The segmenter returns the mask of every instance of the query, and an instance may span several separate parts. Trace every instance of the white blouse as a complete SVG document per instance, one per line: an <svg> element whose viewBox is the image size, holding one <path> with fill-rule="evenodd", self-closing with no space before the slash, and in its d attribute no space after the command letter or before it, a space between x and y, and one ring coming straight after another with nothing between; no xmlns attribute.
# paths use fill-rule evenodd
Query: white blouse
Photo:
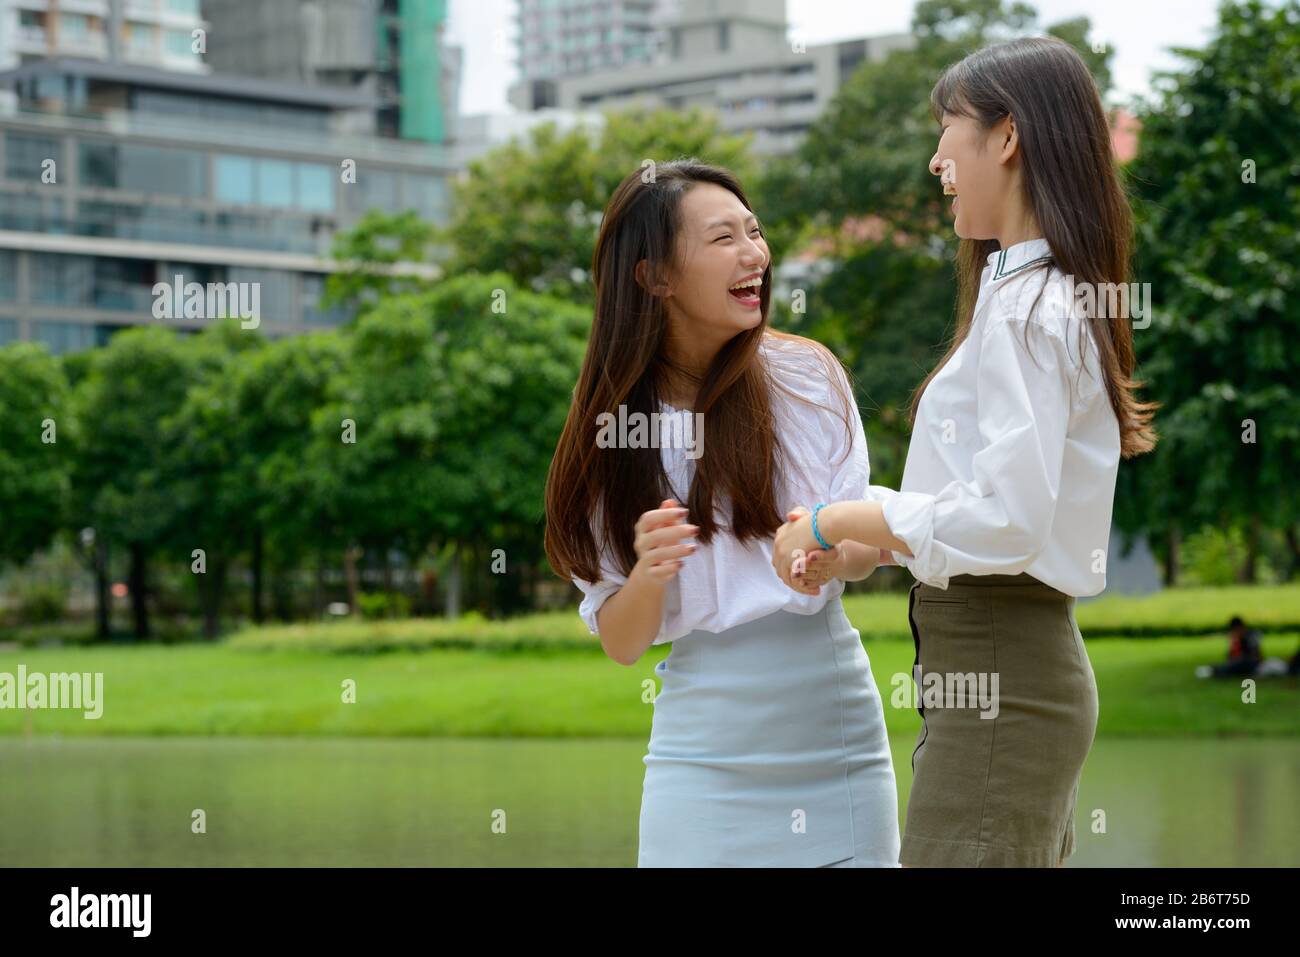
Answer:
<svg viewBox="0 0 1300 957"><path fill-rule="evenodd" d="M883 519L896 537L906 542L914 557L894 555L920 581L946 589L953 574L1027 574L1076 598L1097 594L1106 587L1105 564L1120 451L1119 427L1104 385L1090 323L1083 319L1066 278L1052 263L1048 275L1035 265L1051 261L1048 241L1035 238L990 255L983 274L969 336L927 387L918 408L900 491L872 485L865 497L883 502ZM1080 324L1087 333L1084 358L1080 356Z"/></svg>
<svg viewBox="0 0 1300 957"><path fill-rule="evenodd" d="M836 362L834 372L849 402L846 410L833 389L827 370L809 346L768 335L759 350L775 378L806 401L802 401L774 388L772 403L778 436L793 467L777 497L782 519L790 508L865 496L869 481L868 452L861 419L846 376ZM772 569L772 538L742 545L731 535L720 531L707 546L701 540L665 590L663 620L653 644L668 643L696 630L717 633L781 610L810 616L843 592L843 582L832 578L815 597L801 594L786 586ZM592 634L598 634L597 613L607 598L626 583L607 547L602 560L602 581L596 584L574 579L584 595L579 611ZM696 460L688 457L689 448L663 448L659 451L676 500L685 503ZM714 507L719 521L729 523L729 507ZM591 523L600 543L600 516ZM661 406L668 413L680 411L669 405ZM841 415L848 412L848 430Z"/></svg>

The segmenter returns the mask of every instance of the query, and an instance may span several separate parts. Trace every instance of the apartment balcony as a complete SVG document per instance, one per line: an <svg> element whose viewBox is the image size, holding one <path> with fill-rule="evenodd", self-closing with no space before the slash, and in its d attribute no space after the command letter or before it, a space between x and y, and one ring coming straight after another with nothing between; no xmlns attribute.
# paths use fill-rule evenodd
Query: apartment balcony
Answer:
<svg viewBox="0 0 1300 957"><path fill-rule="evenodd" d="M51 53L96 58L105 58L108 53L107 37L99 33L92 33L81 35L70 34L66 32L59 32L57 43L57 48Z"/></svg>
<svg viewBox="0 0 1300 957"><path fill-rule="evenodd" d="M26 125L56 131L104 133L129 138L141 138L183 146L213 146L229 149L235 143L256 141L266 135L266 126L232 121L204 120L109 110L91 115L50 113L21 109L12 114ZM368 160L402 164L428 171L458 172L454 159L445 147L425 143L384 138L365 134L279 128L275 134L275 147L280 150L323 159L351 158L361 162Z"/></svg>
<svg viewBox="0 0 1300 957"><path fill-rule="evenodd" d="M36 26L20 26L14 40L14 49L16 53L43 54L48 53L48 34L44 28Z"/></svg>
<svg viewBox="0 0 1300 957"><path fill-rule="evenodd" d="M717 84L717 96L720 101L742 101L754 97L784 97L802 94L817 94L819 87L819 79L814 69L796 73L785 73L786 63L765 68L759 73L751 72L739 77Z"/></svg>
<svg viewBox="0 0 1300 957"><path fill-rule="evenodd" d="M335 225L335 220L317 217L314 225L311 217L283 217L270 213L251 215L218 210L168 209L141 203L121 203L113 211L104 203L87 203L96 211L78 216L56 215L28 208L12 200L10 194L0 192L0 231L38 233L45 237L62 236L157 242L175 245L182 256L181 246L203 246L230 249L303 254L320 257L328 254Z"/></svg>
<svg viewBox="0 0 1300 957"><path fill-rule="evenodd" d="M59 13L78 13L107 18L110 14L110 5L109 0L59 0L58 9Z"/></svg>
<svg viewBox="0 0 1300 957"><path fill-rule="evenodd" d="M161 0L127 0L124 10L125 17L128 21L135 20L155 23L161 20L164 10Z"/></svg>

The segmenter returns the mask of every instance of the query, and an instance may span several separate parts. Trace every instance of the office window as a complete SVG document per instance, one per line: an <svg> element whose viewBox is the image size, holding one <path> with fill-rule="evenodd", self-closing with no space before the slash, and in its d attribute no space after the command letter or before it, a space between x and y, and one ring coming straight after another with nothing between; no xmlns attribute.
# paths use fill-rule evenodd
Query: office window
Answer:
<svg viewBox="0 0 1300 957"><path fill-rule="evenodd" d="M192 33L180 30L166 29L164 33L164 45L166 52L170 55L180 57L191 57L195 56L193 48L193 38Z"/></svg>
<svg viewBox="0 0 1300 957"><path fill-rule="evenodd" d="M186 13L198 16L200 11L200 5L199 0L166 0L167 9L179 13Z"/></svg>
<svg viewBox="0 0 1300 957"><path fill-rule="evenodd" d="M152 288L159 277L154 262L150 260L124 259L97 256L94 263L94 303L97 308L134 312L146 316L151 313L154 300Z"/></svg>
<svg viewBox="0 0 1300 957"><path fill-rule="evenodd" d="M398 207L397 191L398 179L395 172L377 169L361 164L357 171L357 180L355 184L348 184L345 188L345 195L349 197L349 207L353 212L360 213L376 208L386 211L395 211Z"/></svg>
<svg viewBox="0 0 1300 957"><path fill-rule="evenodd" d="M60 37L65 36L74 40L84 39L89 33L89 18L84 15L72 13L65 13L60 15L59 24Z"/></svg>
<svg viewBox="0 0 1300 957"><path fill-rule="evenodd" d="M215 123L325 131L329 128L328 111L322 108L308 107L287 107L248 101L217 99L200 95L177 94L160 91L137 90L130 93L131 108L136 112L180 117L189 123Z"/></svg>
<svg viewBox="0 0 1300 957"><path fill-rule="evenodd" d="M117 184L117 149L113 144L91 141L80 143L80 184L84 187L115 188Z"/></svg>
<svg viewBox="0 0 1300 957"><path fill-rule="evenodd" d="M17 297L17 255L14 251L0 250L0 301L14 301Z"/></svg>
<svg viewBox="0 0 1300 957"><path fill-rule="evenodd" d="M110 236L122 238L156 240L175 242L196 242L207 238L204 232L205 214L198 210L170 209L151 204L115 203L83 200L79 205L78 232L85 235Z"/></svg>
<svg viewBox="0 0 1300 957"><path fill-rule="evenodd" d="M229 281L237 283L258 283L258 316L260 325L282 325L299 322L299 317L293 314L293 290L295 274L277 270L255 269L231 266L229 270ZM252 302L250 289L248 302Z"/></svg>
<svg viewBox="0 0 1300 957"><path fill-rule="evenodd" d="M405 173L403 179L402 209L415 209L426 220L441 221L445 218L447 210L447 186L445 180L439 177L419 174Z"/></svg>
<svg viewBox="0 0 1300 957"><path fill-rule="evenodd" d="M215 195L219 201L235 204L250 205L254 202L254 162L250 157L218 155L214 161Z"/></svg>
<svg viewBox="0 0 1300 957"><path fill-rule="evenodd" d="M97 327L93 324L47 320L33 322L33 339L46 345L52 353L61 354L93 348L101 344L101 338L107 340L107 335L100 336L97 332Z"/></svg>
<svg viewBox="0 0 1300 957"><path fill-rule="evenodd" d="M0 346L2 346L18 340L18 325L16 320L8 319L0 319Z"/></svg>
<svg viewBox="0 0 1300 957"><path fill-rule="evenodd" d="M257 189L256 202L262 206L283 207L290 207L294 205L294 197L292 165L289 161L266 159L259 159L256 165L256 175Z"/></svg>
<svg viewBox="0 0 1300 957"><path fill-rule="evenodd" d="M326 277L318 274L301 274L302 321L308 324L326 326L335 326L346 322L350 317L350 311L342 306L323 307L321 301L325 288Z"/></svg>
<svg viewBox="0 0 1300 957"><path fill-rule="evenodd" d="M134 144L119 144L86 142L81 144L81 181L86 186L127 190L145 193L158 193L204 199L207 195L204 154L190 150Z"/></svg>
<svg viewBox="0 0 1300 957"><path fill-rule="evenodd" d="M333 211L335 207L333 185L334 179L331 166L298 162L296 166L297 178L297 201L299 208L316 211Z"/></svg>
<svg viewBox="0 0 1300 957"><path fill-rule="evenodd" d="M129 24L127 28L127 44L130 51L135 53L152 54L155 49L155 31L153 27L139 24Z"/></svg>
<svg viewBox="0 0 1300 957"><path fill-rule="evenodd" d="M42 164L49 158L55 161L57 173L62 160L62 144L56 137L44 135L7 132L4 139L5 149L5 175L7 179L30 183L40 182L43 168Z"/></svg>
<svg viewBox="0 0 1300 957"><path fill-rule="evenodd" d="M58 305L81 306L94 306L94 257L60 254L30 253L31 298L33 302Z"/></svg>

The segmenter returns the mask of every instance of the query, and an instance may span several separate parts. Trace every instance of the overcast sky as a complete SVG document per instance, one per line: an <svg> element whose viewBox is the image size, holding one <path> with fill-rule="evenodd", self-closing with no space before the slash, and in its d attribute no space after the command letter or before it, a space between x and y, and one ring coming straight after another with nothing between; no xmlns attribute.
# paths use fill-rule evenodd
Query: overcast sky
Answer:
<svg viewBox="0 0 1300 957"><path fill-rule="evenodd" d="M1164 51L1171 46L1203 46L1216 20L1218 0L1029 0L1040 12L1040 23L1045 25L1084 14L1092 19L1093 37L1114 46L1115 99L1148 93L1151 69L1170 69L1179 62ZM452 40L464 48L461 100L462 113L509 111L505 92L514 78L514 68L507 60L513 53L514 27L511 19L516 6L513 0L451 0L448 30ZM902 31L909 27L915 0L787 0L787 15L792 27L792 38L815 43Z"/></svg>

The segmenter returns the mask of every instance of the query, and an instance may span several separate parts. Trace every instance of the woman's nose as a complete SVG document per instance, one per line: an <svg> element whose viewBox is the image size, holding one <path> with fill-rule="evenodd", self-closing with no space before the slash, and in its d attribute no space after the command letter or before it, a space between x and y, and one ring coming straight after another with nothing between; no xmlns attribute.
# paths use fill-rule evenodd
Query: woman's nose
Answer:
<svg viewBox="0 0 1300 957"><path fill-rule="evenodd" d="M943 168L942 163L936 151L929 164L929 170L933 175L938 176L942 175Z"/></svg>

